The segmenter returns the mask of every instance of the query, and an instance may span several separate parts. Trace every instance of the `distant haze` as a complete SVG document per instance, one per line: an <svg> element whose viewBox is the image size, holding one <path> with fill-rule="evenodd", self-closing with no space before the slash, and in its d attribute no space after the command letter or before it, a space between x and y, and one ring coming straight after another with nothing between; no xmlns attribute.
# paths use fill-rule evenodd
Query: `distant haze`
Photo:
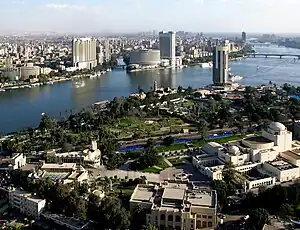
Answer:
<svg viewBox="0 0 300 230"><path fill-rule="evenodd" d="M300 32L300 16L299 12L300 6L300 0L183 0L0 0L0 33L22 32L41 32L74 33L100 33L104 34L113 33L130 33L142 31L163 30L178 30L200 32L238 32L245 31L249 33L284 33L295 34Z"/></svg>

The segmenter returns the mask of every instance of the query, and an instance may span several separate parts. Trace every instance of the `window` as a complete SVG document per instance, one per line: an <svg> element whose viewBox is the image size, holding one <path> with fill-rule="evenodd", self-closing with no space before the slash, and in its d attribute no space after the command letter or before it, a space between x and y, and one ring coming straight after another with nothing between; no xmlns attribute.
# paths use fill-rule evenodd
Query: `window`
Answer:
<svg viewBox="0 0 300 230"><path fill-rule="evenodd" d="M212 216L208 216L208 219L212 219Z"/></svg>
<svg viewBox="0 0 300 230"><path fill-rule="evenodd" d="M202 222L202 227L205 227L203 228L207 227L207 222L205 221Z"/></svg>
<svg viewBox="0 0 300 230"><path fill-rule="evenodd" d="M176 216L175 219L176 222L181 222L181 216Z"/></svg>
<svg viewBox="0 0 300 230"><path fill-rule="evenodd" d="M173 215L169 215L168 217L168 221L173 221Z"/></svg>
<svg viewBox="0 0 300 230"><path fill-rule="evenodd" d="M196 228L198 228L196 229L201 228L201 221L198 220L196 223Z"/></svg>
<svg viewBox="0 0 300 230"><path fill-rule="evenodd" d="M212 227L212 222L208 222L208 227Z"/></svg>
<svg viewBox="0 0 300 230"><path fill-rule="evenodd" d="M206 219L208 217L205 215L201 215L203 216L201 217Z"/></svg>
<svg viewBox="0 0 300 230"><path fill-rule="evenodd" d="M165 220L165 215L163 214L161 214L160 218L161 220Z"/></svg>

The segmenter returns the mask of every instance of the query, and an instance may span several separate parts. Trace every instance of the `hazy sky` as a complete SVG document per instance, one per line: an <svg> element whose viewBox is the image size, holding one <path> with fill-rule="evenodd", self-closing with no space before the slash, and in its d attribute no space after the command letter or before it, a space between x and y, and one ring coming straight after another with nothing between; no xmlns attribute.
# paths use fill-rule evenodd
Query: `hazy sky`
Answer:
<svg viewBox="0 0 300 230"><path fill-rule="evenodd" d="M239 32L245 30L246 32L287 33L300 33L300 0L0 0L0 32L7 31L42 31L65 32L135 32L167 29L201 32Z"/></svg>

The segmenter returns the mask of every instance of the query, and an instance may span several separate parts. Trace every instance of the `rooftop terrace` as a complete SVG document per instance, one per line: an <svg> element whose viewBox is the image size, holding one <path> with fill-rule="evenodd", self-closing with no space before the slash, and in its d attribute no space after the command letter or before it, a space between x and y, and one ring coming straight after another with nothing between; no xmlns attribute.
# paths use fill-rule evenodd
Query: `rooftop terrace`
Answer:
<svg viewBox="0 0 300 230"><path fill-rule="evenodd" d="M269 164L281 171L285 170L294 169L292 168L297 168L297 166L295 166L289 163L288 162L281 159L277 159L275 160L267 163Z"/></svg>

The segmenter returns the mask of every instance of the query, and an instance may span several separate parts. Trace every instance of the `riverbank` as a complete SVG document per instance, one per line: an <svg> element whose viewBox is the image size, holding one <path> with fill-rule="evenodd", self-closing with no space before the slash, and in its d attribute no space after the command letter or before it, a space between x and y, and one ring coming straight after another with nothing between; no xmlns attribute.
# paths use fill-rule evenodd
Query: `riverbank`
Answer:
<svg viewBox="0 0 300 230"><path fill-rule="evenodd" d="M126 72L130 73L134 72L138 72L158 70L173 69L180 69L184 67L188 67L186 66L181 65L183 66L178 66L174 67L170 66L164 67L146 68L138 68L126 70Z"/></svg>
<svg viewBox="0 0 300 230"><path fill-rule="evenodd" d="M212 69L196 67L183 68L179 71L173 70L163 71L146 71L133 74L127 74L126 71L118 70L107 73L98 78L92 79L85 79L85 87L79 88L75 88L72 81L67 81L51 85L51 87L35 87L31 89L13 90L2 93L0 91L0 133L8 133L27 128L38 126L40 119L41 113L45 113L58 120L67 115L66 111L71 111L76 112L91 105L96 102L106 100L111 100L115 97L122 97L138 92L139 88L148 91L156 80L158 88L176 88L179 86L186 88L191 85L194 88L200 88L212 84ZM300 65L290 62L285 59L273 58L249 58L238 61L233 61L230 63L231 73L235 76L242 76L243 78L239 83L243 85L255 86L264 84L268 85L270 81L278 85L282 85L287 82L292 85L299 86L300 72ZM255 48L257 53L285 53L298 52L298 50L292 50L287 48L275 46L257 46ZM259 70L256 66L260 66Z"/></svg>
<svg viewBox="0 0 300 230"><path fill-rule="evenodd" d="M111 71L109 70L105 71L103 71L93 74L84 74L76 75L69 77L59 77L51 78L47 81L43 82L34 82L26 84L12 84L5 86L0 87L0 92L10 91L12 90L28 88L33 88L42 86L47 85L52 85L55 83L69 81L81 78L89 78L91 79L99 77L104 74L108 71Z"/></svg>

